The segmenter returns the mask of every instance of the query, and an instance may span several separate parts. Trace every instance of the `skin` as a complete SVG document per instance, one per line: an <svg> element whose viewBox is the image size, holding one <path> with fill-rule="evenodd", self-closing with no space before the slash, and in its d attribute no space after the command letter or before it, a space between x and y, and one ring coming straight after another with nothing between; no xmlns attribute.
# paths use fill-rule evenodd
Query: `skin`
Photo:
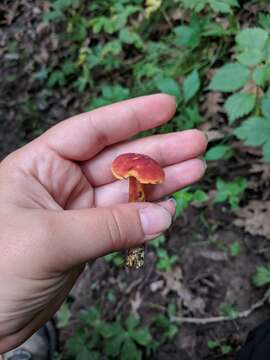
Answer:
<svg viewBox="0 0 270 360"><path fill-rule="evenodd" d="M204 133L194 130L156 136L132 141L126 140L141 131L158 126L170 120L175 112L175 101L171 96L160 94L137 98L82 114L61 122L33 141L11 154L0 163L0 246L1 250L0 265L0 354L17 346L24 341L57 311L87 262L110 252L135 246L142 244L168 228L175 210L173 202L167 201L160 203L128 203L128 182L115 180L111 172L111 164L117 155L126 152L141 152L152 157L164 167L166 178L164 184L153 186L147 190L147 199L154 202L171 193L200 179L205 170L204 163L198 158L205 150L207 143Z"/></svg>

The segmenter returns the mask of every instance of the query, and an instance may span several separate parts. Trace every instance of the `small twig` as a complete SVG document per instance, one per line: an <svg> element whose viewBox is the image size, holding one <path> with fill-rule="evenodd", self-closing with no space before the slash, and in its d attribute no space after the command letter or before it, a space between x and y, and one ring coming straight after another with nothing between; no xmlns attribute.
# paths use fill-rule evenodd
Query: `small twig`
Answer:
<svg viewBox="0 0 270 360"><path fill-rule="evenodd" d="M262 299L252 305L249 309L239 312L236 316L232 317L228 316L222 316L203 318L182 317L176 316L172 316L170 319L175 322L194 324L206 325L207 324L221 322L230 321L234 321L240 319L246 318L249 316L256 310L264 305L268 298L267 294L265 294Z"/></svg>

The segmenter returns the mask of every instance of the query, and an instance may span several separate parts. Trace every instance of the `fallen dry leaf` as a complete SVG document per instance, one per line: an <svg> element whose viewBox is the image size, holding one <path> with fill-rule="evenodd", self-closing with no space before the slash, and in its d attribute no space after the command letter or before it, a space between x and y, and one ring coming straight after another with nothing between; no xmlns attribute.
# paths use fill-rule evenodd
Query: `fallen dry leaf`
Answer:
<svg viewBox="0 0 270 360"><path fill-rule="evenodd" d="M253 164L250 170L249 169L250 173L262 173L261 176L262 182L267 185L270 183L270 165L268 164Z"/></svg>
<svg viewBox="0 0 270 360"><path fill-rule="evenodd" d="M202 107L202 110L205 111L204 118L208 119L211 118L218 113L223 113L223 107L222 105L224 101L223 96L220 92L209 92L206 96L205 101Z"/></svg>
<svg viewBox="0 0 270 360"><path fill-rule="evenodd" d="M165 281L166 279L166 284L165 288L162 293L163 296L167 296L170 291L175 292L179 297L180 303L184 305L191 313L196 314L203 314L206 306L204 301L201 297L195 296L192 293L188 288L186 288L182 282L183 276L182 271L180 267L175 267L172 271L160 274L164 277Z"/></svg>
<svg viewBox="0 0 270 360"><path fill-rule="evenodd" d="M270 201L259 201L255 200L250 202L247 206L240 209L236 213L238 217L233 223L237 226L244 227L245 231L253 235L260 235L270 239Z"/></svg>

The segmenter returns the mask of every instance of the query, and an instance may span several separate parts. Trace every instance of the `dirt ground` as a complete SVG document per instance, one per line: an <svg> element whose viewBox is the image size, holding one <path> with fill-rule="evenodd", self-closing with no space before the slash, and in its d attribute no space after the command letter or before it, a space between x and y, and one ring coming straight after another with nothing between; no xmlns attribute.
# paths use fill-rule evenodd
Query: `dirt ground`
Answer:
<svg viewBox="0 0 270 360"><path fill-rule="evenodd" d="M154 315L164 312L168 304L174 302L177 306L179 315L201 319L220 315L220 306L224 303L232 304L239 311L245 310L262 298L264 291L254 287L251 280L258 266L270 260L270 250L264 237L251 236L234 225L235 216L226 205L214 206L209 202L202 207L190 206L180 218L175 221L171 229L166 235L166 248L170 254L177 254L179 258L172 272L168 274L157 271L155 266L156 256L153 247L148 246L145 269L135 274L115 267L101 259L88 266L70 295L72 315L71 323L60 332L61 344L73 333L78 323L77 311L95 305L102 308L107 320L113 320L118 313L128 314L131 309L140 315L145 325L149 324ZM46 88L43 83L33 75L49 56L56 57L54 50L56 45L53 33L40 20L40 8L36 5L32 6L29 1L20 1L7 13L4 7L8 3L4 0L0 6L0 56L1 60L0 75L0 158L32 139L49 127L68 116L81 111L85 102L86 94L69 93L69 89L53 90ZM178 334L171 342L161 346L152 358L156 360L174 359L189 360L235 359L235 355L244 341L249 331L269 317L270 313L269 307L264 305L245 319L205 324L181 324ZM248 177L249 162L253 155L240 154L238 166L233 162L222 166L211 165L201 185L204 189L209 189L215 176L231 171ZM216 350L210 350L206 342L216 339L232 346L233 352L224 356ZM230 245L237 240L240 244L241 251L239 256L232 257L228 250ZM265 189L257 188L248 192L248 199L260 199ZM117 300L112 304L106 300L108 292L113 287ZM259 183L261 172L252 176L251 181Z"/></svg>

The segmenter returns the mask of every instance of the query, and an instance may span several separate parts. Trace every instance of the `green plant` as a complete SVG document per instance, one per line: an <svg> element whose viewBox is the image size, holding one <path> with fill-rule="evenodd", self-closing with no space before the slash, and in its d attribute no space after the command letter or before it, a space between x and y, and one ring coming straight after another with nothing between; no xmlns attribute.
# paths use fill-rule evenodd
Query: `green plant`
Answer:
<svg viewBox="0 0 270 360"><path fill-rule="evenodd" d="M212 350L216 350L220 352L223 356L224 355L231 353L233 349L232 350L232 346L218 340L209 340L208 343L208 348Z"/></svg>
<svg viewBox="0 0 270 360"><path fill-rule="evenodd" d="M165 314L160 314L156 316L151 324L154 329L161 333L160 337L158 341L159 344L162 344L173 339L175 337L179 330L179 324L175 323L171 320L171 317L176 315L176 308L175 304L169 304L169 305Z"/></svg>
<svg viewBox="0 0 270 360"><path fill-rule="evenodd" d="M231 256L236 257L240 254L241 250L241 247L238 241L233 241L235 242L231 243L229 247Z"/></svg>
<svg viewBox="0 0 270 360"><path fill-rule="evenodd" d="M219 178L218 178L216 182L217 192L216 196L214 200L214 203L218 203L228 201L231 207L231 209L236 209L238 206L241 198L246 188L247 184L247 183L246 179L239 177L238 176L235 180L231 181L224 181L223 179Z"/></svg>
<svg viewBox="0 0 270 360"><path fill-rule="evenodd" d="M162 248L158 248L156 254L157 252L157 261L156 265L157 269L164 271L171 271L173 266L176 262L178 260L178 256L174 255L169 255L169 254L166 249Z"/></svg>
<svg viewBox="0 0 270 360"><path fill-rule="evenodd" d="M113 358L124 359L131 359L138 360L142 358L142 349L144 349L150 354L155 344L148 328L141 326L138 318L130 315L125 321L120 319L113 322L107 322L101 319L100 313L95 307L89 310L81 312L81 317L82 325L76 331L74 336L69 339L66 344L66 349L67 353L73 356L76 360L89 359L100 359L102 355L106 355L109 359Z"/></svg>
<svg viewBox="0 0 270 360"><path fill-rule="evenodd" d="M224 303L220 305L220 311L222 314L222 315L230 317L233 319L237 317L239 312L238 311L238 310L233 307L234 306L228 303Z"/></svg>
<svg viewBox="0 0 270 360"><path fill-rule="evenodd" d="M110 262L115 266L117 267L121 267L124 266L124 259L122 255L117 252L116 252L109 254L105 256L104 257L105 261Z"/></svg>
<svg viewBox="0 0 270 360"><path fill-rule="evenodd" d="M207 200L208 198L207 194L202 190L199 189L193 192L188 188L187 188L174 193L173 195L176 201L176 217L177 217L182 214L183 211L194 201L199 202L203 202Z"/></svg>
<svg viewBox="0 0 270 360"><path fill-rule="evenodd" d="M231 13L232 11L232 7L236 6L240 6L237 0L178 0L179 3L181 3L187 8L194 10L194 11L199 12L203 10L208 6L210 6L212 10L216 12L227 13Z"/></svg>
<svg viewBox="0 0 270 360"><path fill-rule="evenodd" d="M235 129L234 134L240 139L244 140L247 145L255 146L262 145L264 153L264 159L270 162L270 144L269 137L270 133L269 110L269 93L266 89L270 75L270 67L269 63L270 57L270 44L269 29L267 26L267 17L261 17L261 23L266 29L257 27L241 30L236 36L236 57L237 61L231 63L227 63L217 70L210 83L209 88L212 90L228 93L235 92L227 98L224 107L229 119L230 123L251 114L242 124Z"/></svg>

